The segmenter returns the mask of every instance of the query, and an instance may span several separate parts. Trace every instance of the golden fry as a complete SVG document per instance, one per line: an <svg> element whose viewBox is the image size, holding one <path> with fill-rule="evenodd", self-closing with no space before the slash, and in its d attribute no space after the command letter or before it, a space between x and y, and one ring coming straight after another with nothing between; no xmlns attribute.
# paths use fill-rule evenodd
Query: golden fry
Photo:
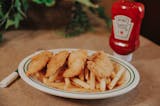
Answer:
<svg viewBox="0 0 160 106"><path fill-rule="evenodd" d="M96 89L100 90L100 83L98 82L96 82Z"/></svg>
<svg viewBox="0 0 160 106"><path fill-rule="evenodd" d="M116 74L113 70L110 77L112 80L115 76Z"/></svg>
<svg viewBox="0 0 160 106"><path fill-rule="evenodd" d="M108 86L111 82L111 78L106 78L106 83Z"/></svg>
<svg viewBox="0 0 160 106"><path fill-rule="evenodd" d="M95 85L96 81L95 78L95 74L92 72L90 72L90 87L93 91L95 89Z"/></svg>
<svg viewBox="0 0 160 106"><path fill-rule="evenodd" d="M79 80L81 79L76 78L72 78L72 81L76 84L84 88L89 89L90 87L86 82Z"/></svg>
<svg viewBox="0 0 160 106"><path fill-rule="evenodd" d="M106 89L106 80L105 79L101 79L100 84L100 89L101 91L105 91Z"/></svg>
<svg viewBox="0 0 160 106"><path fill-rule="evenodd" d="M123 69L122 67L117 73L113 80L111 82L108 87L109 89L113 89L118 81L121 77L125 71L124 67Z"/></svg>
<svg viewBox="0 0 160 106"><path fill-rule="evenodd" d="M56 72L51 76L50 75L49 80L50 82L54 82L56 79L59 73L58 71Z"/></svg>
<svg viewBox="0 0 160 106"><path fill-rule="evenodd" d="M42 82L44 77L46 76L42 73L40 72L39 72L35 73L35 75L36 79Z"/></svg>
<svg viewBox="0 0 160 106"><path fill-rule="evenodd" d="M117 83L118 86L122 85L125 81L126 70L121 76Z"/></svg>
<svg viewBox="0 0 160 106"><path fill-rule="evenodd" d="M89 80L89 76L90 78L89 73L90 73L87 67L84 69L85 80Z"/></svg>
<svg viewBox="0 0 160 106"><path fill-rule="evenodd" d="M65 85L64 89L67 89L71 84L70 79L69 78L65 78Z"/></svg>
<svg viewBox="0 0 160 106"><path fill-rule="evenodd" d="M51 83L47 86L50 86L54 88L60 89L64 89L65 83L63 82L57 82L59 83L53 82L55 83Z"/></svg>
<svg viewBox="0 0 160 106"><path fill-rule="evenodd" d="M120 65L118 63L114 62L112 62L115 74L116 73L120 70Z"/></svg>

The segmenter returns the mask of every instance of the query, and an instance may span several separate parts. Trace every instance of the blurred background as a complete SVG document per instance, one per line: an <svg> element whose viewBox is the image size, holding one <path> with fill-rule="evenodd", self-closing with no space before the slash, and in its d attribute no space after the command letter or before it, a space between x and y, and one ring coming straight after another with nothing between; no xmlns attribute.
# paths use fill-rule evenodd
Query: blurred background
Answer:
<svg viewBox="0 0 160 106"><path fill-rule="evenodd" d="M14 20L8 20L7 19L8 23L7 22L1 26L1 31L12 30L16 28L21 29L50 29L57 28L55 29L66 27L65 29L66 33L71 35L75 35L82 32L87 30L85 28L88 28L89 24L84 24L81 26L85 29L77 29L73 29L77 31L76 33L70 30L71 29L77 25L73 24L75 22L82 16L81 23L88 23L87 19L91 21L94 16L90 15L92 11L94 14L98 14L101 19L103 19L106 24L106 29L110 31L111 27L111 7L113 3L118 0L91 0L94 5L99 4L104 8L100 8L99 10L94 10L94 6L90 5L85 5L92 8L90 12L87 9L87 14L89 18L89 19L85 17L85 15L82 10L81 12L80 9L82 7L77 4L74 8L76 8L74 11L75 13L73 14L73 4L74 3L68 2L73 0L56 0L56 5L52 6L51 7L49 2L53 0L48 0L48 4L42 3L40 3L44 0L4 0L8 7L4 7L9 9L12 3L12 1L15 1L15 5L20 7L19 8L25 13L23 14L15 16L20 18L14 18L15 22L11 22ZM141 30L141 35L151 40L155 43L160 45L160 11L159 13L160 7L160 1L158 0L136 0L134 1L142 2L145 6L145 16L142 23ZM80 11L81 16L76 16L77 13L78 15ZM73 18L77 17L77 20L73 20ZM2 14L0 18L4 17ZM17 6L17 10L20 12L21 10L19 11ZM70 23L72 24L70 25L66 25ZM4 1L2 0L0 2L1 3ZM16 8L15 11L12 11L16 13ZM21 4L17 2L22 2ZM11 18L13 18L12 15Z"/></svg>

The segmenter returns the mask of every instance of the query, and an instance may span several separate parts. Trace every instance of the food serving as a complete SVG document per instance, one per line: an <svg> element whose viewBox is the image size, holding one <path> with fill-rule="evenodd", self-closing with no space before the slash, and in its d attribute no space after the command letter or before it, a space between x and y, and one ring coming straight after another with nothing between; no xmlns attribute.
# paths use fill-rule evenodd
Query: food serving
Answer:
<svg viewBox="0 0 160 106"><path fill-rule="evenodd" d="M32 57L27 69L26 74L27 76L37 80L48 86L48 87L55 88L68 91L83 92L99 92L111 90L118 87L124 83L125 81L126 69L118 63L111 61L109 57L106 53L102 51L98 51L92 54L93 55L88 55L87 50L86 50L78 49L80 50L70 51L64 50L57 53L55 53L48 51L44 51Z"/></svg>

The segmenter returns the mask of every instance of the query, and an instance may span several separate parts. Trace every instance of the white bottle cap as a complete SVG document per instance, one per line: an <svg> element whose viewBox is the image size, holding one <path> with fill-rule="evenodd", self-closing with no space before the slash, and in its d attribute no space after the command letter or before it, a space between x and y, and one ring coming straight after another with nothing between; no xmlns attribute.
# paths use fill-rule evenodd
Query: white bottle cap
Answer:
<svg viewBox="0 0 160 106"><path fill-rule="evenodd" d="M113 51L113 55L124 60L128 62L130 62L132 59L133 54L132 53L127 55L121 55L114 52Z"/></svg>

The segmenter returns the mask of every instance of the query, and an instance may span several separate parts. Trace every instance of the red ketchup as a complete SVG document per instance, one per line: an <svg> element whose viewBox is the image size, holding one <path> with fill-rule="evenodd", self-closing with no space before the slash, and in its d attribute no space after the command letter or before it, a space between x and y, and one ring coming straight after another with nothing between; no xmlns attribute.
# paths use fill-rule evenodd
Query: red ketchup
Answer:
<svg viewBox="0 0 160 106"><path fill-rule="evenodd" d="M120 0L116 2L115 2L112 7L112 24L113 22L112 28L112 32L110 38L110 45L111 47L114 51L114 55L123 59L127 61L131 61L132 57L132 52L136 49L138 48L139 44L139 35L141 24L141 22L144 16L144 5L141 3L131 1L127 0Z"/></svg>

